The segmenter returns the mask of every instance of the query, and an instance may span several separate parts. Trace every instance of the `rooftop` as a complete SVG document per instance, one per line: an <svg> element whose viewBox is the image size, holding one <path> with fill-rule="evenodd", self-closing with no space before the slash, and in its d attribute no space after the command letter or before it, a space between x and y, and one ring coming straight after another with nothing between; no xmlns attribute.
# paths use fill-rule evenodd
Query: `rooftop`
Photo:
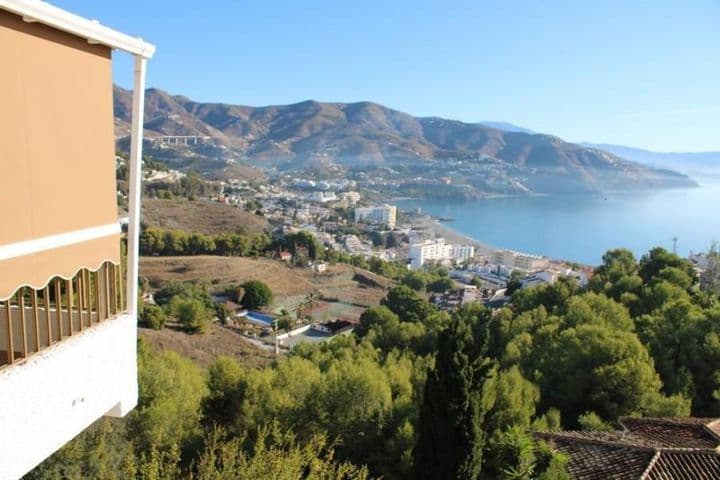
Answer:
<svg viewBox="0 0 720 480"><path fill-rule="evenodd" d="M53 28L87 39L89 43L96 43L137 55L147 58L152 57L155 51L155 46L139 38L130 36L102 25L96 20L91 20L71 13L39 0L0 0L0 8L21 16L27 22L38 22Z"/></svg>
<svg viewBox="0 0 720 480"><path fill-rule="evenodd" d="M659 480L663 479L686 480L720 479L720 437L718 433L720 421L716 419L696 418L625 418L619 419L625 430L612 432L588 432L568 431L549 433L536 433L537 437L547 440L550 444L571 457L567 467L571 478L582 480Z"/></svg>

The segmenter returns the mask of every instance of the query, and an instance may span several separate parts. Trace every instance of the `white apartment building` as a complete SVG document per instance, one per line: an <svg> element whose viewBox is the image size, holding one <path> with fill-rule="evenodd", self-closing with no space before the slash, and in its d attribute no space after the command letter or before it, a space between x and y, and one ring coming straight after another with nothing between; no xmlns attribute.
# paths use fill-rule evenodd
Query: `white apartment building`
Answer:
<svg viewBox="0 0 720 480"><path fill-rule="evenodd" d="M124 416L136 406L138 394L136 353L138 293L138 235L139 231L145 68L156 47L38 0L0 0L0 106L0 163L0 213L4 221L0 231L0 426L0 480L15 479L24 475L102 416ZM112 51L121 50L134 56L134 83L129 164L127 262L121 255L121 227L118 219L113 106Z"/></svg>
<svg viewBox="0 0 720 480"><path fill-rule="evenodd" d="M523 253L511 250L496 250L492 257L491 263L498 265L504 265L522 270L529 271L541 269L547 267L548 263L547 258L541 256Z"/></svg>
<svg viewBox="0 0 720 480"><path fill-rule="evenodd" d="M474 247L466 245L448 244L442 237L434 240L427 240L410 245L409 255L411 268L420 268L427 262L431 261L442 262L462 262L474 257Z"/></svg>
<svg viewBox="0 0 720 480"><path fill-rule="evenodd" d="M380 205L382 206L360 207L356 207L354 213L356 222L364 222L379 224L387 224L391 229L396 227L397 209L395 205Z"/></svg>
<svg viewBox="0 0 720 480"><path fill-rule="evenodd" d="M335 192L329 191L313 191L306 194L306 199L316 202L323 203L337 201L338 197L336 196Z"/></svg>
<svg viewBox="0 0 720 480"><path fill-rule="evenodd" d="M351 206L356 204L361 199L361 195L357 192L353 191L346 192L342 192L337 195L341 201L345 202L346 205Z"/></svg>
<svg viewBox="0 0 720 480"><path fill-rule="evenodd" d="M451 259L457 262L464 262L471 259L475 257L475 247L471 245L450 244L450 259Z"/></svg>

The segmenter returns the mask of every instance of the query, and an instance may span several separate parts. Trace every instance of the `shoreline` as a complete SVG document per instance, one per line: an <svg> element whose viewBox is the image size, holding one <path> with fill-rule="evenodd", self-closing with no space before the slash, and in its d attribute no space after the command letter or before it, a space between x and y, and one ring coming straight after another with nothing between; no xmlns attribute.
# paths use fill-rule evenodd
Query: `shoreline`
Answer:
<svg viewBox="0 0 720 480"><path fill-rule="evenodd" d="M465 244L474 246L477 255L490 256L496 251L501 249L479 241L467 235L463 234L452 228L424 214L418 217L418 219L411 222L413 229L425 231L431 231L437 237L442 237L449 243Z"/></svg>

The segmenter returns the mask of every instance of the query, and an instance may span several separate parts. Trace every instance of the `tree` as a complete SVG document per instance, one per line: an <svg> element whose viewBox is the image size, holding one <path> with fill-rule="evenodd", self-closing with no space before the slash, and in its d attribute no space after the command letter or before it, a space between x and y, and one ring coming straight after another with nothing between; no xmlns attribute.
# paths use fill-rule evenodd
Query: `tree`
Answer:
<svg viewBox="0 0 720 480"><path fill-rule="evenodd" d="M359 321L359 325L355 332L360 336L364 336L369 332L371 328L377 325L384 325L397 322L399 324L399 317L386 306L379 306L377 307L371 307L365 310L361 315Z"/></svg>
<svg viewBox="0 0 720 480"><path fill-rule="evenodd" d="M210 319L210 313L203 303L197 299L187 298L175 298L171 304L171 310L181 324L188 332L195 333L203 333L207 330Z"/></svg>
<svg viewBox="0 0 720 480"><path fill-rule="evenodd" d="M406 286L400 285L390 290L386 298L381 301L381 304L386 306L392 311L397 314L401 321L412 322L421 322L432 312L433 308L423 299L419 297L416 293Z"/></svg>
<svg viewBox="0 0 720 480"><path fill-rule="evenodd" d="M431 282L427 286L427 290L431 292L442 293L455 287L454 281L448 277L441 277Z"/></svg>
<svg viewBox="0 0 720 480"><path fill-rule="evenodd" d="M459 478L476 479L481 470L483 449L486 442L486 435L483 426L488 407L482 404L481 388L494 369L493 363L485 357L487 346L487 330L481 327L474 332L469 322L457 320L449 328L440 334L438 350L434 368L428 371L423 403L418 423L419 435L414 453L415 467L414 477L423 479L448 478Z"/></svg>
<svg viewBox="0 0 720 480"><path fill-rule="evenodd" d="M502 465L500 478L504 480L571 480L565 466L569 459L564 455L551 448L547 443L534 440L531 435L519 426L514 426L504 432L497 448L497 454L502 460Z"/></svg>
<svg viewBox="0 0 720 480"><path fill-rule="evenodd" d="M606 422L598 415L594 412L590 411L583 414L579 416L577 422L581 430L588 431L612 431L616 430L614 426L610 423Z"/></svg>
<svg viewBox="0 0 720 480"><path fill-rule="evenodd" d="M248 308L256 308L267 305L271 302L273 297L272 292L268 286L264 282L257 280L251 280L242 284L241 286L244 290L244 294L241 301L242 305Z"/></svg>
<svg viewBox="0 0 720 480"><path fill-rule="evenodd" d="M297 319L299 320L304 317L304 313L305 311L306 305L304 301L300 301L292 310L295 314Z"/></svg>
<svg viewBox="0 0 720 480"><path fill-rule="evenodd" d="M337 462L334 457L335 453L334 446L323 433L316 433L301 442L297 440L293 433L285 430L275 421L260 429L249 451L243 447L245 438L234 438L226 439L226 434L220 429L211 430L205 438L205 444L198 462L196 479L201 480L232 479L237 480L276 479L294 479L305 478L335 480L365 480L369 478L367 467L360 468L348 462Z"/></svg>
<svg viewBox="0 0 720 480"><path fill-rule="evenodd" d="M153 446L162 448L186 443L199 436L201 399L207 392L203 375L197 365L189 359L171 351L155 354L146 347L144 343L138 345L138 368L139 400L137 408L131 413L128 424L139 449L146 450Z"/></svg>
<svg viewBox="0 0 720 480"><path fill-rule="evenodd" d="M604 325L583 324L543 338L536 337L536 354L527 357L525 367L526 371L536 371L541 391L541 402L545 408L558 407L564 419L577 419L579 415L591 409L604 419L614 420L623 415L636 414L652 414L667 407L675 410L674 415L688 414L689 405L666 398L660 393L661 382L653 367L653 363L647 351L634 333L619 331Z"/></svg>
<svg viewBox="0 0 720 480"><path fill-rule="evenodd" d="M216 303L214 306L214 311L220 324L222 325L226 325L233 312L227 306L225 303Z"/></svg>
<svg viewBox="0 0 720 480"><path fill-rule="evenodd" d="M666 250L660 247L655 247L647 254L643 255L639 263L639 269L638 273L645 283L650 283L654 278L658 276L663 269L669 267L675 267L685 272L690 279L694 279L695 275L692 266L688 261L681 258L677 255Z"/></svg>
<svg viewBox="0 0 720 480"><path fill-rule="evenodd" d="M314 309L316 307L319 305L319 298L317 294L313 292L309 292L305 297L304 302L305 307L308 311L308 315L311 316Z"/></svg>
<svg viewBox="0 0 720 480"><path fill-rule="evenodd" d="M212 308L214 302L208 293L206 284L198 282L186 282L170 281L154 294L154 298L157 304L161 306L168 306L174 298L196 299L202 302L208 308Z"/></svg>
<svg viewBox="0 0 720 480"><path fill-rule="evenodd" d="M427 286L426 274L422 272L418 271L413 271L407 273L402 279L401 283L416 291L424 291Z"/></svg>
<svg viewBox="0 0 720 480"><path fill-rule="evenodd" d="M277 319L277 326L278 330L284 330L286 333L291 331L294 323L293 320L287 312L283 312Z"/></svg>
<svg viewBox="0 0 720 480"><path fill-rule="evenodd" d="M156 330L160 330L164 327L167 317L164 310L160 307L156 305L142 305L140 309L139 316L140 321L147 327Z"/></svg>

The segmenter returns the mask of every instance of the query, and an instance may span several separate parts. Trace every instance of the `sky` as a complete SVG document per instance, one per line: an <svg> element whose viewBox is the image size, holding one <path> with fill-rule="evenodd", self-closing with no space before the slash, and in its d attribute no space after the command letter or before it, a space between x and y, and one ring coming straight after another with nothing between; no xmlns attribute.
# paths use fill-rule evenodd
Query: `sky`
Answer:
<svg viewBox="0 0 720 480"><path fill-rule="evenodd" d="M437 116L470 122L505 121L569 140L619 144L661 151L720 151L720 0L602 0L513 0L377 0L215 0L199 1L127 0L120 2L81 0L49 0L56 5L155 44L158 50L148 65L148 85L198 100L259 106L310 100L347 102L370 100L416 116ZM115 82L124 87L132 86L132 61L127 55L118 54L114 63Z"/></svg>

